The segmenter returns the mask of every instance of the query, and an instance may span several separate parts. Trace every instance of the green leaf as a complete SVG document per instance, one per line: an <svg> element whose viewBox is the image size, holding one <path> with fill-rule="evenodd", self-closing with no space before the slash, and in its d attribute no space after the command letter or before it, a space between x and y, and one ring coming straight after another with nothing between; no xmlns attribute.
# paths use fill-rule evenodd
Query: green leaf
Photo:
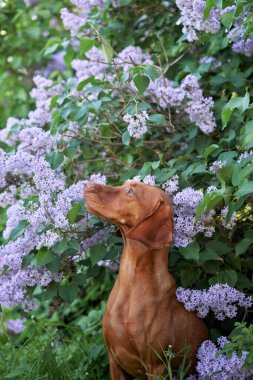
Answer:
<svg viewBox="0 0 253 380"><path fill-rule="evenodd" d="M10 241L16 239L16 238L21 236L24 232L27 225L29 224L27 220L21 220L15 228L13 229L12 230L9 236L8 241Z"/></svg>
<svg viewBox="0 0 253 380"><path fill-rule="evenodd" d="M204 22L207 19L213 6L218 6L221 10L222 8L223 0L206 0L206 6L204 12Z"/></svg>
<svg viewBox="0 0 253 380"><path fill-rule="evenodd" d="M234 186L238 186L239 182L239 173L241 169L240 168L238 164L237 163L233 166L232 179L232 185Z"/></svg>
<svg viewBox="0 0 253 380"><path fill-rule="evenodd" d="M253 193L253 181L250 181L246 179L247 180L244 180L238 190L235 194L237 196L242 196Z"/></svg>
<svg viewBox="0 0 253 380"><path fill-rule="evenodd" d="M128 146L130 143L130 138L131 138L127 129L122 135L122 140L123 144Z"/></svg>
<svg viewBox="0 0 253 380"><path fill-rule="evenodd" d="M78 287L76 283L74 282L72 282L66 285L60 285L59 289L59 293L62 298L66 301L70 303L72 303L75 299L77 297L78 291Z"/></svg>
<svg viewBox="0 0 253 380"><path fill-rule="evenodd" d="M231 166L226 166L228 167L223 167L217 171L216 175L217 177L221 182L225 182L226 184L230 184L232 179L233 167Z"/></svg>
<svg viewBox="0 0 253 380"><path fill-rule="evenodd" d="M87 52L95 45L95 41L92 39L88 37L82 37L80 40L80 54L83 54Z"/></svg>
<svg viewBox="0 0 253 380"><path fill-rule="evenodd" d="M214 1L212 0L206 0L206 7L205 7L203 16L203 18L205 22L208 17L212 8L214 5Z"/></svg>
<svg viewBox="0 0 253 380"><path fill-rule="evenodd" d="M220 147L216 144L213 144L209 146L205 149L204 153L204 157L207 158L211 153L219 148Z"/></svg>
<svg viewBox="0 0 253 380"><path fill-rule="evenodd" d="M146 175L150 173L151 169L151 167L152 163L150 162L146 162L143 166L141 170L140 170L138 174L143 178Z"/></svg>
<svg viewBox="0 0 253 380"><path fill-rule="evenodd" d="M246 239L242 239L238 244L237 242L236 249L236 256L238 256L246 252L249 247L253 244L253 239L252 239L244 238Z"/></svg>
<svg viewBox="0 0 253 380"><path fill-rule="evenodd" d="M67 216L66 214L68 220L70 224L74 224L76 222L77 216L78 216L81 209L82 209L82 205L81 205L78 203L74 204L73 206L67 214Z"/></svg>
<svg viewBox="0 0 253 380"><path fill-rule="evenodd" d="M208 214L222 199L223 201L223 195L217 194L215 194L212 198L207 204L206 209L206 214Z"/></svg>
<svg viewBox="0 0 253 380"><path fill-rule="evenodd" d="M238 277L236 271L235 271L231 269L227 269L222 271L221 271L217 274L211 278L209 280L209 284L212 285L216 284L217 283L227 284L232 287L234 287L236 284Z"/></svg>
<svg viewBox="0 0 253 380"><path fill-rule="evenodd" d="M250 93L246 92L244 97L242 98L240 108L239 108L243 114L244 111L245 112L246 109L248 108L250 100L249 94Z"/></svg>
<svg viewBox="0 0 253 380"><path fill-rule="evenodd" d="M87 105L83 105L85 106L80 107L77 112L76 112L74 116L74 120L79 120L88 113L88 110Z"/></svg>
<svg viewBox="0 0 253 380"><path fill-rule="evenodd" d="M77 251L79 250L80 246L79 242L76 240L72 240L68 241L69 246Z"/></svg>
<svg viewBox="0 0 253 380"><path fill-rule="evenodd" d="M86 281L86 277L84 273L79 273L74 277L73 282L74 282L78 285L84 285Z"/></svg>
<svg viewBox="0 0 253 380"><path fill-rule="evenodd" d="M9 379L13 378L17 378L17 376L19 376L27 374L27 368L25 367L21 368L23 367L20 367L16 368L11 371L6 375L5 374L5 378Z"/></svg>
<svg viewBox="0 0 253 380"><path fill-rule="evenodd" d="M59 45L57 42L56 44L54 44L45 49L44 56L47 56L52 54L58 49Z"/></svg>
<svg viewBox="0 0 253 380"><path fill-rule="evenodd" d="M157 125L166 125L166 121L163 115L159 114L153 114L149 116L149 121Z"/></svg>
<svg viewBox="0 0 253 380"><path fill-rule="evenodd" d="M144 68L144 70L146 73L153 81L159 77L159 74L154 67L150 65L146 65Z"/></svg>
<svg viewBox="0 0 253 380"><path fill-rule="evenodd" d="M113 52L112 48L111 48L107 45L106 44L102 44L102 50L106 58L106 62L109 63L112 61L113 56Z"/></svg>
<svg viewBox="0 0 253 380"><path fill-rule="evenodd" d="M226 244L220 241L216 240L209 240L205 245L206 248L212 250L218 254L222 254L221 255L228 253L232 251L232 248L230 247Z"/></svg>
<svg viewBox="0 0 253 380"><path fill-rule="evenodd" d="M253 172L253 164L250 164L248 165L242 169L241 169L239 173L238 180L239 184L247 177Z"/></svg>
<svg viewBox="0 0 253 380"><path fill-rule="evenodd" d="M195 213L195 219L198 220L202 214L208 202L209 202L212 197L212 193L209 193L205 194L200 203L196 208Z"/></svg>
<svg viewBox="0 0 253 380"><path fill-rule="evenodd" d="M58 151L57 151L49 153L46 157L46 159L50 165L53 170L54 170L59 167L64 160L64 154Z"/></svg>
<svg viewBox="0 0 253 380"><path fill-rule="evenodd" d="M138 90L140 94L143 94L148 87L150 82L150 78L144 75L138 74L136 75L135 75L133 79L134 83Z"/></svg>
<svg viewBox="0 0 253 380"><path fill-rule="evenodd" d="M180 251L183 255L186 260L194 260L198 261L199 259L199 254L200 248L197 242L193 242L188 245L188 246L184 248L180 248Z"/></svg>
<svg viewBox="0 0 253 380"><path fill-rule="evenodd" d="M90 248L90 257L93 267L99 261L103 259L106 255L107 251L105 246L100 244L101 245L95 245L91 247Z"/></svg>
<svg viewBox="0 0 253 380"><path fill-rule="evenodd" d="M221 118L222 116L222 124L223 128L221 129L224 129L227 125L233 112L233 110L226 105L226 106L223 107L222 113Z"/></svg>
<svg viewBox="0 0 253 380"><path fill-rule="evenodd" d="M209 249L205 249L205 250L201 252L199 260L199 264L202 264L207 261L222 261L222 258L218 255L213 250Z"/></svg>
<svg viewBox="0 0 253 380"><path fill-rule="evenodd" d="M154 163L153 161L151 165L152 169L154 169L154 170L158 168L160 164L160 161L154 161Z"/></svg>
<svg viewBox="0 0 253 380"><path fill-rule="evenodd" d="M67 248L68 243L67 239L63 238L65 239L63 239L55 244L52 248L52 249L55 253L60 254L64 252Z"/></svg>
<svg viewBox="0 0 253 380"><path fill-rule="evenodd" d="M57 101L59 97L59 95L54 95L51 99L50 106L50 110L52 110L55 106L57 103Z"/></svg>
<svg viewBox="0 0 253 380"><path fill-rule="evenodd" d="M215 274L219 271L220 265L221 263L218 261L213 261L209 260L211 261L207 261L202 264L202 267L205 272L209 274Z"/></svg>
<svg viewBox="0 0 253 380"><path fill-rule="evenodd" d="M44 265L49 263L53 261L54 260L54 256L51 251L50 251L46 248L41 248L38 252L36 256L37 265Z"/></svg>

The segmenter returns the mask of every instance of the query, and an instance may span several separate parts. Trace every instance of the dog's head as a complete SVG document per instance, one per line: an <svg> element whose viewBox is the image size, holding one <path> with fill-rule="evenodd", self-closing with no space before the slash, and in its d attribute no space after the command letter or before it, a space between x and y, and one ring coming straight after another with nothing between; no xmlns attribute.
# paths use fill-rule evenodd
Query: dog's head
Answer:
<svg viewBox="0 0 253 380"><path fill-rule="evenodd" d="M172 240L173 234L173 213L170 199L165 192L155 187L138 182L128 182L121 186L115 187L98 184L89 180L84 188L83 195L86 202L88 211L93 214L101 218L119 226L125 237L130 239L137 240L141 242L150 248L157 249L163 248L169 246Z"/></svg>

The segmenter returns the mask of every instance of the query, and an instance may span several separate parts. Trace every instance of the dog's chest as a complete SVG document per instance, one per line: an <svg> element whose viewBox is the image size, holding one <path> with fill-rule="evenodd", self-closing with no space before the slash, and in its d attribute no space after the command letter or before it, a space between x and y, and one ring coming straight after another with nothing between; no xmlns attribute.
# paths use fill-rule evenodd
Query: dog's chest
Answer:
<svg viewBox="0 0 253 380"><path fill-rule="evenodd" d="M168 328L169 318L168 313L164 313L164 308L168 307L167 301L154 292L144 292L140 295L134 288L133 291L127 294L116 291L110 297L108 301L108 307L103 319L103 331L106 344L110 353L120 365L131 373L136 373L141 367L142 369L145 362L149 361L150 357L155 357L155 350L159 352L161 347L168 347ZM162 321L161 316L167 314L166 320Z"/></svg>

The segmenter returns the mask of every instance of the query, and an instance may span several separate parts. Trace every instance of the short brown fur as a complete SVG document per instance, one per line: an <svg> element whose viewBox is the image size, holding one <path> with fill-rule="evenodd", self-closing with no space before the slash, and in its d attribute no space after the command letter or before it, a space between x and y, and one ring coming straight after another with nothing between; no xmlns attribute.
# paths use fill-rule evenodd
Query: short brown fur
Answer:
<svg viewBox="0 0 253 380"><path fill-rule="evenodd" d="M171 345L174 353L182 351L186 345L191 347L186 360L192 364L187 374L195 374L196 354L200 345L208 336L207 329L203 321L197 317L194 313L186 311L182 304L176 300L176 287L174 279L168 271L168 250L173 238L173 213L170 199L166 193L157 188L138 182L130 182L118 187L114 187L88 182L84 190L84 198L91 213L119 226L124 240L124 247L118 276L109 297L106 311L103 318L103 333L109 355L111 380L124 380L136 378L143 379L152 379L146 374L165 375L165 368L155 352L160 354ZM182 356L176 356L172 362L173 370L177 370L182 360Z"/></svg>

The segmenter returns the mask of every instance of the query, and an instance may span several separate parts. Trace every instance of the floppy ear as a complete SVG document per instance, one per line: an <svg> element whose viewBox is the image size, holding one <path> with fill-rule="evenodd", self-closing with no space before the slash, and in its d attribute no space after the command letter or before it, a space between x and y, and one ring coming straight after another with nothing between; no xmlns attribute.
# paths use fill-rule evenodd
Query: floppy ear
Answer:
<svg viewBox="0 0 253 380"><path fill-rule="evenodd" d="M167 247L171 244L173 237L173 215L172 208L170 204L165 204L163 200L159 200L154 210L146 217L136 225L130 229L126 235L126 237L131 239L140 241L148 247L152 249L159 249Z"/></svg>

